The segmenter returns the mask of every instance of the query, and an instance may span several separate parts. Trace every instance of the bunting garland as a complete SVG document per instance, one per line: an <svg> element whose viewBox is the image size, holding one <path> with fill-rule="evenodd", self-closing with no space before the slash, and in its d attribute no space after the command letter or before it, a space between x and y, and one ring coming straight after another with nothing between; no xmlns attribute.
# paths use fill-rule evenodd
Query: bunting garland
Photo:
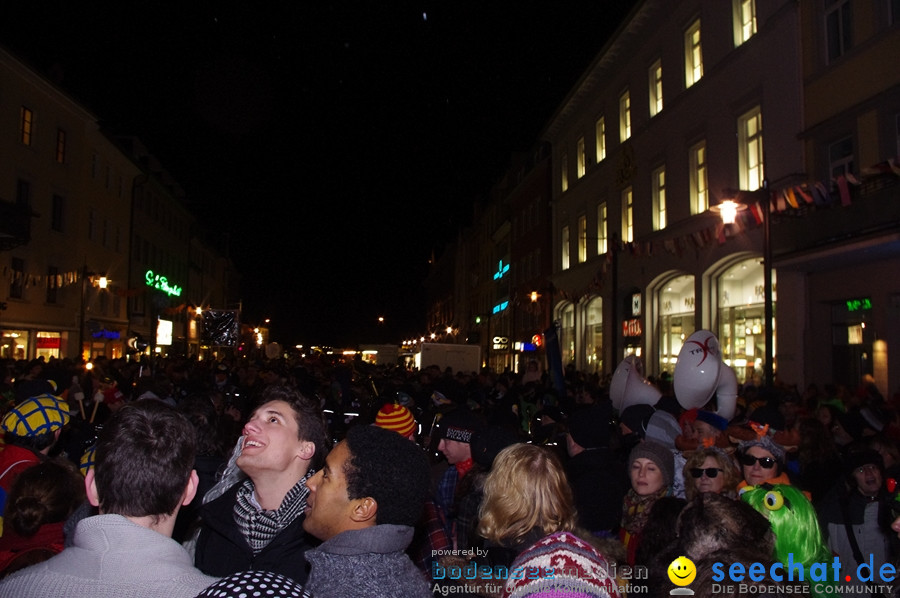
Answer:
<svg viewBox="0 0 900 598"><path fill-rule="evenodd" d="M625 243L607 252L596 273L586 288L577 292L561 291L562 298L577 301L590 294L600 292L617 251L626 251L634 257L652 257L659 249L680 258L690 244L698 252L714 243L724 245L729 237L733 237L751 228L763 225L765 202L757 202L748 206L747 210L738 213L735 222L728 226L720 222L714 226L689 233L683 236L651 241L638 241ZM895 158L862 170L859 178L850 173L837 176L826 183L819 181L784 187L770 192L769 211L773 214L795 211L798 215L835 205L839 198L841 207L850 207L854 198L853 189L863 187L871 178L889 176L900 177L900 162Z"/></svg>

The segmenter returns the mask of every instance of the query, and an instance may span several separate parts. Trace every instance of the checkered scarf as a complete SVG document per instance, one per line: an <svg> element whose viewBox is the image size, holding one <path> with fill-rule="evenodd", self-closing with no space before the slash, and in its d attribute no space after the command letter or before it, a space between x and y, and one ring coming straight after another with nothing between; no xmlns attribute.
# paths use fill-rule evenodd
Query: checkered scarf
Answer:
<svg viewBox="0 0 900 598"><path fill-rule="evenodd" d="M306 481L316 472L310 469L304 477L293 487L286 494L278 510L266 510L258 508L253 502L252 496L254 489L253 481L247 478L241 485L237 492L234 513L234 518L242 534L255 555L262 551L277 534L288 526L299 516L305 512L306 500L309 490L306 485Z"/></svg>

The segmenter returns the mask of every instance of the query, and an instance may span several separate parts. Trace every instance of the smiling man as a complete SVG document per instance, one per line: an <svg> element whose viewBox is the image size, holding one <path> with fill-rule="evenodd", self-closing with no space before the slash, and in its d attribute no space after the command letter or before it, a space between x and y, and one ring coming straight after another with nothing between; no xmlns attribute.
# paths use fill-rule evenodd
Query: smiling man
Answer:
<svg viewBox="0 0 900 598"><path fill-rule="evenodd" d="M243 447L236 463L247 478L201 508L202 525L195 552L195 565L207 574L222 576L245 570L262 570L280 573L301 583L306 580L306 564L303 554L310 546L302 529L308 491L305 481L311 477L327 450L325 423L317 404L288 387L270 386L264 390L260 405L253 413L243 429Z"/></svg>

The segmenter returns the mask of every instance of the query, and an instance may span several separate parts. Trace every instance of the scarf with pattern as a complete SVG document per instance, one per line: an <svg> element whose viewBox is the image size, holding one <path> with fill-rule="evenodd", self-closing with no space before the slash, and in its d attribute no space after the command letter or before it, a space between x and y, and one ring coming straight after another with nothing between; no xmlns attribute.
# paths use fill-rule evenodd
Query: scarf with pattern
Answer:
<svg viewBox="0 0 900 598"><path fill-rule="evenodd" d="M309 490L306 485L306 481L316 472L310 469L304 477L287 492L278 510L266 510L258 508L253 501L254 484L251 479L246 479L241 485L237 492L234 513L234 518L240 531L255 555L262 551L275 536L289 525L299 516L304 513Z"/></svg>

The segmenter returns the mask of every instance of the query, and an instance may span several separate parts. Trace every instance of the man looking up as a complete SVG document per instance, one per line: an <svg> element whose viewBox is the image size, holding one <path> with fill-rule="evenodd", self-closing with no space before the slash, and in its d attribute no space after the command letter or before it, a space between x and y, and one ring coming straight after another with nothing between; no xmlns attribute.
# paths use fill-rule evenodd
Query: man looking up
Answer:
<svg viewBox="0 0 900 598"><path fill-rule="evenodd" d="M413 527L419 518L429 485L429 467L424 452L416 445L393 431L373 426L356 425L349 430L345 439L330 452L322 469L307 481L309 492L307 512L302 528L324 542L319 547L308 551L305 555L312 567L302 595L316 598L427 598L432 596L428 583L404 551L413 537ZM245 572L222 580L206 590L201 596L229 596L250 595L250 584L258 590L261 578L258 572ZM285 587L283 580L278 580L280 596L300 596L299 586Z"/></svg>
<svg viewBox="0 0 900 598"><path fill-rule="evenodd" d="M306 580L306 565L302 554L310 547L301 529L308 491L305 482L313 473L327 450L325 424L317 404L290 388L281 386L269 386L264 391L260 404L244 427L241 453L236 462L239 469L248 477L230 488L221 496L200 508L202 523L195 551L195 565L209 575L223 576L246 570L264 570L282 574L301 583Z"/></svg>
<svg viewBox="0 0 900 598"><path fill-rule="evenodd" d="M189 555L171 536L178 510L193 499L199 478L193 468L195 453L194 430L184 416L158 401L144 400L122 407L106 424L97 445L95 467L84 477L87 496L92 505L99 507L99 515L85 518L78 523L73 545L48 560L13 574L0 583L0 596L51 598L79 596L153 597L170 598L194 596L215 580L194 568Z"/></svg>

